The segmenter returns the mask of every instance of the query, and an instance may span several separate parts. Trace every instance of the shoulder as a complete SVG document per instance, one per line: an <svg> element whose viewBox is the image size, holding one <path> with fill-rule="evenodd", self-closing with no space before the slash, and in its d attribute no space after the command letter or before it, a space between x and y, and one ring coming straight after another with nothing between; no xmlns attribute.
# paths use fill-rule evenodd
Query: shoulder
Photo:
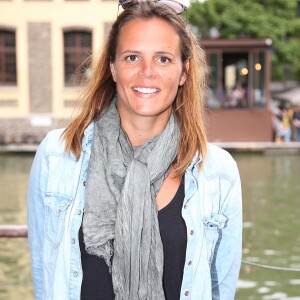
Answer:
<svg viewBox="0 0 300 300"><path fill-rule="evenodd" d="M63 133L65 129L63 128L59 128L61 129L56 129L49 132L48 133L45 138L44 140L46 144L47 148L47 150L57 150L61 148L65 149L64 148L64 146L65 144L62 138Z"/></svg>
<svg viewBox="0 0 300 300"><path fill-rule="evenodd" d="M37 154L43 156L43 157L56 156L66 156L70 157L73 155L65 152L65 142L62 137L63 133L65 129L61 128L62 129L56 129L49 132L41 143L38 148Z"/></svg>
<svg viewBox="0 0 300 300"><path fill-rule="evenodd" d="M72 152L66 152L65 147L65 139L63 138L63 134L66 128L61 128L59 129L51 130L46 136L39 146L37 151L37 155L41 155L45 157L49 157L54 156L59 157L63 157L70 160L78 161L75 156ZM82 147L81 152L88 148L90 152L90 149L93 141L94 131L94 124L93 122L84 130L84 135L82 139Z"/></svg>
<svg viewBox="0 0 300 300"><path fill-rule="evenodd" d="M206 157L203 163L203 171L205 175L209 177L212 176L227 177L233 180L239 176L236 162L235 161L229 152L219 147L212 144L208 143L208 152Z"/></svg>
<svg viewBox="0 0 300 300"><path fill-rule="evenodd" d="M214 166L215 167L223 167L224 165L228 165L230 166L235 165L235 161L229 152L215 145L208 143L208 151L207 160L206 162L211 165L212 163Z"/></svg>

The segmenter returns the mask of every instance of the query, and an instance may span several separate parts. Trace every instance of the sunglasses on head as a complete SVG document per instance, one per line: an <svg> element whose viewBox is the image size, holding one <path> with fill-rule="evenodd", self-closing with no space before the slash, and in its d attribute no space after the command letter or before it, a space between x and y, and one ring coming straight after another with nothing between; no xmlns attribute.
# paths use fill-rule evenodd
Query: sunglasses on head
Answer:
<svg viewBox="0 0 300 300"><path fill-rule="evenodd" d="M186 10L187 6L182 3L178 2L174 0L152 0L152 1L161 5L165 5L173 10L176 14L180 14ZM119 5L121 5L123 9L129 8L132 5L142 2L146 2L149 0L138 0L134 2L131 0L119 0ZM182 2L187 2L183 0Z"/></svg>

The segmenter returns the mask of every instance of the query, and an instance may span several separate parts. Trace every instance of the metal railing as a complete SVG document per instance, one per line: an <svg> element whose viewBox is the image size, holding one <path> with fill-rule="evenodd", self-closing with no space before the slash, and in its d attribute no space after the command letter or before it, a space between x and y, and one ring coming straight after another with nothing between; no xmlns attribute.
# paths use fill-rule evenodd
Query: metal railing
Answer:
<svg viewBox="0 0 300 300"><path fill-rule="evenodd" d="M28 236L28 232L27 225L0 225L0 238L27 238ZM293 271L300 272L300 269L298 268L281 267L275 266L266 265L253 262L245 260L242 260L242 263L248 265L256 267L271 269L275 270L288 271Z"/></svg>
<svg viewBox="0 0 300 300"><path fill-rule="evenodd" d="M28 234L27 225L10 225L2 224L4 225L0 225L0 239L1 237L8 238L15 238L19 237L21 238L28 237Z"/></svg>

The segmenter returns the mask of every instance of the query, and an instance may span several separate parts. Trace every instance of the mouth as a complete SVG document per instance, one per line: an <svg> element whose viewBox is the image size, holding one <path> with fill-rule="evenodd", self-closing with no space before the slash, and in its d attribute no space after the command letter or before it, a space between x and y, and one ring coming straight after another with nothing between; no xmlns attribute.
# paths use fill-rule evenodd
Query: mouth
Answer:
<svg viewBox="0 0 300 300"><path fill-rule="evenodd" d="M152 94L156 93L160 91L161 90L157 88L141 87L133 87L133 90L140 93L145 94Z"/></svg>

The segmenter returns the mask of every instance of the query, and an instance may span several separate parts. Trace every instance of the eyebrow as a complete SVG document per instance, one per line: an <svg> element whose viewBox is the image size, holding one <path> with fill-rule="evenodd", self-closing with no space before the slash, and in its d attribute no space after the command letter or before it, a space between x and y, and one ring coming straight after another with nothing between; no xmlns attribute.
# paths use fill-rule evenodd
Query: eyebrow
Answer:
<svg viewBox="0 0 300 300"><path fill-rule="evenodd" d="M129 53L128 54L130 53L131 54L140 54L141 52L134 50L126 50L122 52L119 54L122 55Z"/></svg>
<svg viewBox="0 0 300 300"><path fill-rule="evenodd" d="M122 52L121 51L120 55L131 54L142 54L142 52L141 51L133 50L126 50ZM166 51L159 51L155 52L155 55L170 55L174 57L175 55L176 57L176 55L170 52Z"/></svg>

